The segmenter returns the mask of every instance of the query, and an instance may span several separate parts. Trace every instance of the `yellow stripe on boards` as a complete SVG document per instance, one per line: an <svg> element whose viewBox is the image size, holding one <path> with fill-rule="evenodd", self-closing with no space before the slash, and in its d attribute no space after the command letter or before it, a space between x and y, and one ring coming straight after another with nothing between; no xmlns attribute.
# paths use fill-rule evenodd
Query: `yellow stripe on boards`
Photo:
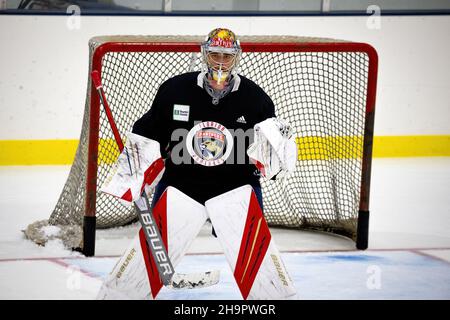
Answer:
<svg viewBox="0 0 450 320"><path fill-rule="evenodd" d="M428 136L376 136L373 147L373 156L377 158L392 157L423 157L450 156L450 135L430 135Z"/></svg>
<svg viewBox="0 0 450 320"><path fill-rule="evenodd" d="M73 163L79 140L0 140L0 165L69 165ZM99 145L99 155L98 162L101 164L113 164L117 159L119 152L117 145L114 139L101 139Z"/></svg>
<svg viewBox="0 0 450 320"><path fill-rule="evenodd" d="M363 142L363 137L351 136L321 137L317 136L312 136L308 137L297 137L296 141L298 148L298 160L317 160L338 159L361 158Z"/></svg>
<svg viewBox="0 0 450 320"><path fill-rule="evenodd" d="M373 144L373 158L400 157L425 157L450 156L450 135L431 135L429 136L375 136ZM351 136L342 137L342 135L337 137L298 137L296 141L299 153L299 160L316 160L343 159L362 158L363 137Z"/></svg>
<svg viewBox="0 0 450 320"><path fill-rule="evenodd" d="M101 164L111 164L115 163L120 153L116 142L114 139L100 139L99 148L99 152L98 163Z"/></svg>
<svg viewBox="0 0 450 320"><path fill-rule="evenodd" d="M78 140L0 140L0 165L63 165L72 164L75 154L76 149L78 144Z"/></svg>
<svg viewBox="0 0 450 320"><path fill-rule="evenodd" d="M0 165L65 165L72 164L78 144L78 140L0 140ZM431 135L429 136L375 136L373 147L373 154L374 158L397 157L425 157L450 156L450 135ZM298 146L300 160L317 160L351 158L361 157L362 137L350 137L298 137L296 141ZM101 139L99 146L99 164L114 164L119 152L114 139Z"/></svg>

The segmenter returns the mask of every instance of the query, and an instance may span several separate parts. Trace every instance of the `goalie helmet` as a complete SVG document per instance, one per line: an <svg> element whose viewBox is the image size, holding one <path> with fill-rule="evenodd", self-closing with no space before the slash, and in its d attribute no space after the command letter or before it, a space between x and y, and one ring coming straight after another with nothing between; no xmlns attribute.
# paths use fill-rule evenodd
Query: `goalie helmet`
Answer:
<svg viewBox="0 0 450 320"><path fill-rule="evenodd" d="M210 32L201 46L203 59L203 68L206 74L205 88L213 98L213 103L217 104L219 99L226 95L231 89L234 75L236 74L236 69L238 66L241 53L241 49L239 41L236 36L231 30L223 28L216 28Z"/></svg>

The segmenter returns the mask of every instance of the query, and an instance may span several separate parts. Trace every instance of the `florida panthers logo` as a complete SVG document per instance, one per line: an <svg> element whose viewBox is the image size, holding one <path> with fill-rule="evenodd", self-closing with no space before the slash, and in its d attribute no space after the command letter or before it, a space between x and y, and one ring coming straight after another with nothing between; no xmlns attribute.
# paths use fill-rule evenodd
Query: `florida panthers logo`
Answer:
<svg viewBox="0 0 450 320"><path fill-rule="evenodd" d="M192 128L189 132L186 139L186 146L189 153L196 163L206 166L216 166L224 163L231 153L233 146L233 139L231 133L222 125L218 123L210 121L200 123Z"/></svg>

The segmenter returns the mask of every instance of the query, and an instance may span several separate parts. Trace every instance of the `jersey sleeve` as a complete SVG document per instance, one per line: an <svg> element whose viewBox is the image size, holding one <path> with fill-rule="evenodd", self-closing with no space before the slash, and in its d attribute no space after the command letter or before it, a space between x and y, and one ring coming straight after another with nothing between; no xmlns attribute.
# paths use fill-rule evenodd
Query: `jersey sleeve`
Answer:
<svg viewBox="0 0 450 320"><path fill-rule="evenodd" d="M169 141L170 133L169 135L170 122L170 118L168 114L170 104L169 100L170 95L168 91L167 81L160 86L149 111L145 113L142 117L135 122L133 126L132 132L139 135L158 141L161 147L161 154L165 155L165 149Z"/></svg>
<svg viewBox="0 0 450 320"><path fill-rule="evenodd" d="M272 100L268 95L267 97L267 101L265 105L265 111L266 117L265 119L269 118L276 117L275 112L275 108L274 104Z"/></svg>
<svg viewBox="0 0 450 320"><path fill-rule="evenodd" d="M276 117L275 112L275 107L273 102L271 98L263 91L262 90L263 95L262 102L261 114L260 118L258 122L261 122L269 118Z"/></svg>

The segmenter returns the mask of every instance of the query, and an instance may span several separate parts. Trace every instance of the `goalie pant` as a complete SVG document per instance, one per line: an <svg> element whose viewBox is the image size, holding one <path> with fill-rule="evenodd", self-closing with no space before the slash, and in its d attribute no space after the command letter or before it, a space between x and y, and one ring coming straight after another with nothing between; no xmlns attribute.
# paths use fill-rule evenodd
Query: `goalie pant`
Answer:
<svg viewBox="0 0 450 320"><path fill-rule="evenodd" d="M161 229L161 233L174 267L179 263L208 217L212 222L229 264L232 270L237 284L244 299L289 299L296 298L296 292L291 280L288 275L279 253L271 237L268 227L251 186L247 185L208 200L204 206L192 199L175 188L169 186L154 207L154 217ZM141 230L103 284L97 299L155 299L162 286L152 257L149 252Z"/></svg>

